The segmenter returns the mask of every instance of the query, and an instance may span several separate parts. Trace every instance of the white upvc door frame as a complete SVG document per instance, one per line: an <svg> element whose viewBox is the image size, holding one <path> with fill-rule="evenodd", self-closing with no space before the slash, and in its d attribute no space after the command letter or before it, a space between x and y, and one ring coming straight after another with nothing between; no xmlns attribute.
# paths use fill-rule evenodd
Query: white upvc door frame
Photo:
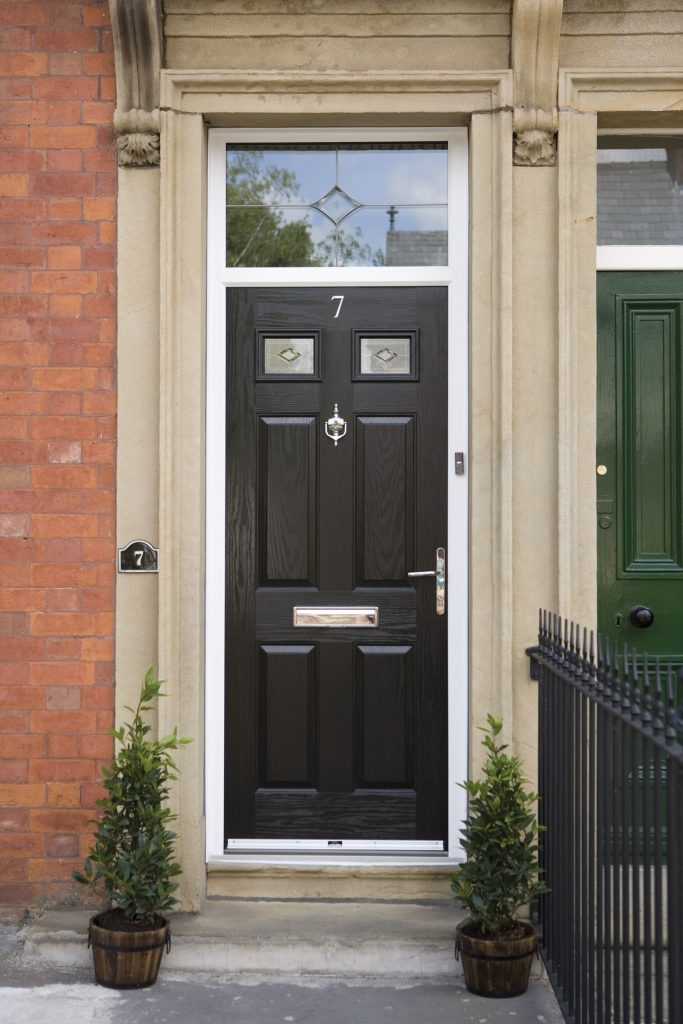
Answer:
<svg viewBox="0 0 683 1024"><path fill-rule="evenodd" d="M375 854L363 862L426 864L462 861L458 830L466 811L466 793L456 784L467 775L469 556L468 487L469 376L468 309L468 236L469 200L467 128L425 129L210 129L208 148L206 440L206 625L205 762L206 862L345 863L359 856L338 854L313 855L289 853L225 853L223 825L224 781L225 537L226 465L226 289L230 287L300 287L447 286L449 295L448 426L448 535L447 563L448 589L448 750L449 836L446 854L404 856ZM334 141L444 141L448 143L448 266L405 268L227 268L225 264L225 149L227 141L260 143ZM466 474L455 476L454 452L464 452Z"/></svg>

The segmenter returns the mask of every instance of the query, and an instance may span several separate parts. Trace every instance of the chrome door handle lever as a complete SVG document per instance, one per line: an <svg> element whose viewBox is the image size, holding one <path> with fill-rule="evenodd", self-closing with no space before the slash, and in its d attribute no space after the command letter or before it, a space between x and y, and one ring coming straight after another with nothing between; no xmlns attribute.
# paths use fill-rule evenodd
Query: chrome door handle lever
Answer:
<svg viewBox="0 0 683 1024"><path fill-rule="evenodd" d="M436 549L436 570L412 571L407 573L407 577L435 577L436 589L436 614L440 615L444 615L445 611L445 586L446 582L445 569L445 549L441 547Z"/></svg>

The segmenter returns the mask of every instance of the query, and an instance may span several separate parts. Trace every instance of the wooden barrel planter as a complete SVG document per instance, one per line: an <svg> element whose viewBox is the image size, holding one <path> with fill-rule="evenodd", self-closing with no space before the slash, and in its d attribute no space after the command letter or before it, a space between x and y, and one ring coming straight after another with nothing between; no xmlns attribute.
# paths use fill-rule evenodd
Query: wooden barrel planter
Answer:
<svg viewBox="0 0 683 1024"><path fill-rule="evenodd" d="M467 988L472 992L484 996L497 998L520 995L527 990L532 960L537 948L537 936L533 925L527 922L519 922L524 931L524 935L514 939L496 939L479 936L472 925L458 926L456 933L456 959L460 956Z"/></svg>
<svg viewBox="0 0 683 1024"><path fill-rule="evenodd" d="M148 987L156 982L164 947L170 952L170 931L168 923L161 915L157 916L158 926L142 930L130 929L114 929L104 926L102 922L108 912L104 912L93 917L89 925L88 945L92 947L96 982L106 987L120 989L128 989Z"/></svg>

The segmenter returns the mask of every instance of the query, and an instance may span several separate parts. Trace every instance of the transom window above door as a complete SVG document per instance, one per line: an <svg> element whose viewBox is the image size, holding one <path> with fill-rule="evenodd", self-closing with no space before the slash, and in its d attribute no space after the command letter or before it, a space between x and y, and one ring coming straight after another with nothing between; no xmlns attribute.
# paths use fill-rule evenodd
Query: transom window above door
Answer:
<svg viewBox="0 0 683 1024"><path fill-rule="evenodd" d="M277 144L228 143L226 149L226 267L363 267L447 266L448 260L448 147L446 142L429 142Z"/></svg>
<svg viewBox="0 0 683 1024"><path fill-rule="evenodd" d="M599 246L683 246L683 135L658 136L604 135L598 138L597 165L597 233Z"/></svg>

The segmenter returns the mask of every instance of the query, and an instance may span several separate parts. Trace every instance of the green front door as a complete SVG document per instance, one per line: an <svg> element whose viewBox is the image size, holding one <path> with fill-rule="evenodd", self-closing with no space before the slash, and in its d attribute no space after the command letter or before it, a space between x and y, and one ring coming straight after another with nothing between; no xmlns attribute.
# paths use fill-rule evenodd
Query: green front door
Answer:
<svg viewBox="0 0 683 1024"><path fill-rule="evenodd" d="M630 272L598 273L597 520L598 550L598 627L600 632L639 651L683 661L683 272Z"/></svg>

